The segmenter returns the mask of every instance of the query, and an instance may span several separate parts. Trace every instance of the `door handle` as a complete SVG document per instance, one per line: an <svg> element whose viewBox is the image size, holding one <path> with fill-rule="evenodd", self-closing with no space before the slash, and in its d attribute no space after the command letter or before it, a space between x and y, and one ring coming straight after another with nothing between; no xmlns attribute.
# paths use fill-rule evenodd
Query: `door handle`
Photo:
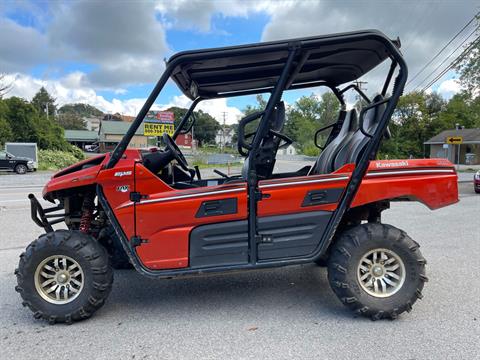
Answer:
<svg viewBox="0 0 480 360"><path fill-rule="evenodd" d="M197 218L201 217L216 216L220 215L233 214L237 213L237 198L229 198L227 199L215 200L211 200L202 202L196 214Z"/></svg>
<svg viewBox="0 0 480 360"><path fill-rule="evenodd" d="M326 196L326 192L324 191L320 191L322 192L316 192L310 193L310 200L313 202L321 201L325 200Z"/></svg>
<svg viewBox="0 0 480 360"><path fill-rule="evenodd" d="M207 201L209 202L205 202L204 205L205 212L211 212L219 209L220 207L220 202L218 201Z"/></svg>

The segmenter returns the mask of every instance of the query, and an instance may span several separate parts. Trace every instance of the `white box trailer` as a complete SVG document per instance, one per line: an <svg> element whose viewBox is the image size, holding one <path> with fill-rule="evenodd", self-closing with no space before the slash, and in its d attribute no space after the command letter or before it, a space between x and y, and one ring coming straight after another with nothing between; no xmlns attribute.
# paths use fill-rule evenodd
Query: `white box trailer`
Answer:
<svg viewBox="0 0 480 360"><path fill-rule="evenodd" d="M11 143L5 143L5 150L13 155L17 157L24 157L32 159L34 163L34 168L37 169L38 167L38 160L37 143L15 143L9 142Z"/></svg>

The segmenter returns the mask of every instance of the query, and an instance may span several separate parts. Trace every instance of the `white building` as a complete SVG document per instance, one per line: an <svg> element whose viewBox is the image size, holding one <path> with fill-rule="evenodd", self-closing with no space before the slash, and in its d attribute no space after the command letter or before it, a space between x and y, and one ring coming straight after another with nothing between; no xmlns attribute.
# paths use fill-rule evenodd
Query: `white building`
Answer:
<svg viewBox="0 0 480 360"><path fill-rule="evenodd" d="M234 134L234 132L233 128L229 127L225 127L224 132L222 128L218 131L215 137L215 143L220 146L231 146Z"/></svg>
<svg viewBox="0 0 480 360"><path fill-rule="evenodd" d="M98 132L100 125L101 119L97 117L84 117L83 119L85 122L87 130L93 131L97 131Z"/></svg>
<svg viewBox="0 0 480 360"><path fill-rule="evenodd" d="M297 155L297 152L295 148L291 143L288 147L284 148L278 150L278 154L283 155Z"/></svg>

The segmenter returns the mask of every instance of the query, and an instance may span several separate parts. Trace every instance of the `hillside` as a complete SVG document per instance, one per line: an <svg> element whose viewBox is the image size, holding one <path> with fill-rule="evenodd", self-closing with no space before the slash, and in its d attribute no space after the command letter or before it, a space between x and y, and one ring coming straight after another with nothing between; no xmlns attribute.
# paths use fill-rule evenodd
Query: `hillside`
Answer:
<svg viewBox="0 0 480 360"><path fill-rule="evenodd" d="M66 104L59 108L58 113L61 114L73 114L77 115L81 117L101 117L105 114L95 107L88 104L76 103L72 104Z"/></svg>

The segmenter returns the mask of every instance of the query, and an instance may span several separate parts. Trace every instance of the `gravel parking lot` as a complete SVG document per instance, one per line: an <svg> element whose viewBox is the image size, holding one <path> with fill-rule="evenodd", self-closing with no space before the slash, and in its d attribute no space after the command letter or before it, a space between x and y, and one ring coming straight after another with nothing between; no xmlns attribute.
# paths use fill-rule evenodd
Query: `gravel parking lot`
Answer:
<svg viewBox="0 0 480 360"><path fill-rule="evenodd" d="M402 315L397 321L372 321L354 316L339 302L328 286L325 269L310 265L207 277L159 281L147 279L133 271L116 271L114 287L106 305L89 320L72 325L50 325L34 319L30 311L22 307L20 298L14 290L16 281L13 272L22 249L42 232L30 219L27 197L28 192L40 193L42 186L51 174L39 173L23 176L0 174L0 345L2 359L35 359L44 358L67 359L178 359L196 358L275 359L296 358L351 359L380 358L387 359L478 359L480 338L480 283L477 278L480 271L480 234L479 229L480 195L474 194L471 183L460 183L461 200L458 204L432 212L419 203L395 203L384 214L384 222L400 227L421 244L423 254L427 259L429 280L424 289L424 299L418 302L411 313Z"/></svg>

